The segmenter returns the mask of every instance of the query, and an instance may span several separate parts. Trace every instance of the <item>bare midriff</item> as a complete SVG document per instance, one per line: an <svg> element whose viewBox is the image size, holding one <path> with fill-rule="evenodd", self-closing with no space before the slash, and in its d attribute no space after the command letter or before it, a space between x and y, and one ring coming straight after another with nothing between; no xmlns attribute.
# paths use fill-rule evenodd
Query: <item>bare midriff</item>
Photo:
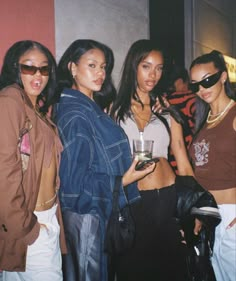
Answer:
<svg viewBox="0 0 236 281"><path fill-rule="evenodd" d="M236 204L236 187L232 187L232 188L221 190L209 190L209 191L214 197L218 205L219 204Z"/></svg>
<svg viewBox="0 0 236 281"><path fill-rule="evenodd" d="M56 192L56 183L57 169L56 154L56 150L54 145L52 156L49 167L47 168L43 167L42 172L40 186L35 211L42 211L50 209L55 203L57 195Z"/></svg>
<svg viewBox="0 0 236 281"><path fill-rule="evenodd" d="M144 178L143 179L138 181L138 186L139 190L147 190L158 189L172 185L175 181L175 174L170 166L166 158L160 158L160 160L156 165L154 172L148 175Z"/></svg>

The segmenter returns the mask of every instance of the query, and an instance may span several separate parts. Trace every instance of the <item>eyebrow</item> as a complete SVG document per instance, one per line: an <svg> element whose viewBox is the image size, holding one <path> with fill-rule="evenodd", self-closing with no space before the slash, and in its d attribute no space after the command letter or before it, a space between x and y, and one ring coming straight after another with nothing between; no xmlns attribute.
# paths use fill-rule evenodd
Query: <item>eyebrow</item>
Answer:
<svg viewBox="0 0 236 281"><path fill-rule="evenodd" d="M209 75L210 75L210 76L214 74L210 73L206 73L202 78L202 80L208 78L205 76Z"/></svg>
<svg viewBox="0 0 236 281"><path fill-rule="evenodd" d="M35 61L33 61L30 59L26 59L22 61L22 63L26 63L29 62L33 64L35 64ZM47 64L45 63L49 64L49 62L47 60L45 61L40 62L40 64Z"/></svg>
<svg viewBox="0 0 236 281"><path fill-rule="evenodd" d="M148 61L144 60L143 59L142 63L146 63L151 65L152 63ZM165 64L161 63L159 64L156 65L158 66L163 66Z"/></svg>
<svg viewBox="0 0 236 281"><path fill-rule="evenodd" d="M209 78L205 76L209 75L211 75L209 76L214 75L210 73L206 73L201 79L202 80L198 80L201 81L207 78ZM197 80L191 80L191 82L197 82Z"/></svg>
<svg viewBox="0 0 236 281"><path fill-rule="evenodd" d="M94 62L99 63L96 59L90 58L86 59ZM106 61L105 61L100 64L106 64Z"/></svg>

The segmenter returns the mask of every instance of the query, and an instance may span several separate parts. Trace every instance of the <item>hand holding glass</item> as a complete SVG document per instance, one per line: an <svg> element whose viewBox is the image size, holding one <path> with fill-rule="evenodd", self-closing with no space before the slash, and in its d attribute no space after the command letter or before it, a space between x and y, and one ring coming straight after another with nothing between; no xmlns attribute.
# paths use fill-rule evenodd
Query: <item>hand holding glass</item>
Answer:
<svg viewBox="0 0 236 281"><path fill-rule="evenodd" d="M139 161L136 166L135 169L136 170L142 170L146 168L151 164L155 162L156 164L159 160L159 158L158 157L154 158L152 158L152 153L154 140L143 140L139 139L141 140L133 140L133 151L134 157L138 157Z"/></svg>

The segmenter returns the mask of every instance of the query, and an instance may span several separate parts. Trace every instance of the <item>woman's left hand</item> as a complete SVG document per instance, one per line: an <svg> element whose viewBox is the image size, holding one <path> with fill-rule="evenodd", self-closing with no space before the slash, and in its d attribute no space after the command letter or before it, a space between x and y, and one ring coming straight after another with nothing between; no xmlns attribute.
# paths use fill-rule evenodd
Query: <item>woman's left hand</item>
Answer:
<svg viewBox="0 0 236 281"><path fill-rule="evenodd" d="M182 237L181 242L183 244L187 244L185 238L184 232L181 228L181 230L179 230L181 235L181 239Z"/></svg>
<svg viewBox="0 0 236 281"><path fill-rule="evenodd" d="M163 110L169 107L170 105L170 104L165 96L162 96L163 104L164 102L164 108L161 104L158 97L156 99L156 103L152 106L152 110L154 113L158 113L161 114Z"/></svg>
<svg viewBox="0 0 236 281"><path fill-rule="evenodd" d="M197 235L198 235L201 230L202 226L202 222L196 218L195 217L195 221L194 234Z"/></svg>
<svg viewBox="0 0 236 281"><path fill-rule="evenodd" d="M227 227L226 229L230 229L232 227L236 224L236 219L235 217Z"/></svg>

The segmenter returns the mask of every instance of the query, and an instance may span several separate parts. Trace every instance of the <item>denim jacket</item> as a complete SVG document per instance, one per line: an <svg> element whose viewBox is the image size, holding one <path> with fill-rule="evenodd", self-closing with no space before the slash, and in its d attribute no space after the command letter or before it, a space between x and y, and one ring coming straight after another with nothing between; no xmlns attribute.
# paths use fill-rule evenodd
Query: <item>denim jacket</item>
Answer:
<svg viewBox="0 0 236 281"><path fill-rule="evenodd" d="M65 149L62 153L60 171L60 181L61 185L59 194L62 208L62 210L68 210L82 215L87 214L98 217L101 231L101 244L102 250L104 241L106 223L110 215L112 207L112 194L116 176L121 176L127 171L130 166L132 161L130 148L128 139L122 128L115 123L107 114L102 111L96 103L83 94L76 90L68 89L64 89L59 102L56 107L56 121L61 139ZM119 204L122 209L127 203L127 199L131 204L140 198L136 183L133 183L126 187L127 191L127 198L122 186L120 188ZM100 265L99 266L101 273L95 274L99 280L107 280L107 262L105 253L101 250ZM85 235L84 230L80 230Z"/></svg>
<svg viewBox="0 0 236 281"><path fill-rule="evenodd" d="M61 186L60 195L62 208L68 208L82 214L88 213L97 214L105 219L109 218L112 202L112 193L114 186L114 180L116 176L122 176L130 166L132 161L129 143L124 131L105 113L100 109L98 105L89 99L88 97L76 90L69 89L65 89L61 96L60 102L56 108L56 120L60 136L64 146L62 157L60 172ZM129 202L132 203L140 198L136 183L133 183L126 187ZM119 200L121 209L128 203L122 186Z"/></svg>

